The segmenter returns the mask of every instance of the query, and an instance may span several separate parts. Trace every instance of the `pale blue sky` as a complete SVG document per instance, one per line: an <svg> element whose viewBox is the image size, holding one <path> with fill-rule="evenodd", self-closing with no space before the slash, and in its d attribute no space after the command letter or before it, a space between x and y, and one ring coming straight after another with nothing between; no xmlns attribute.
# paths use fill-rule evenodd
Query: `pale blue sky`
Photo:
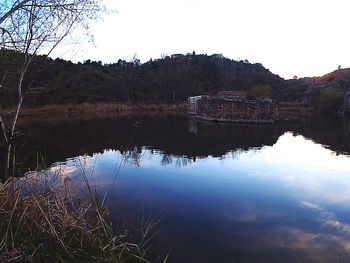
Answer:
<svg viewBox="0 0 350 263"><path fill-rule="evenodd" d="M159 58L162 54L185 53L191 52L212 54L221 53L228 58L237 59L247 59L251 62L259 62L276 74L285 78L322 75L336 69L340 64L343 68L350 67L350 14L350 0L215 0L209 1L199 0L106 0L106 6L118 12L104 16L103 20L93 24L91 30L95 38L95 45L78 44L69 47L70 51L65 51L62 46L54 55L75 61L82 61L87 59L100 60L107 63L116 62L119 58L129 60L135 55L144 62L152 58Z"/></svg>

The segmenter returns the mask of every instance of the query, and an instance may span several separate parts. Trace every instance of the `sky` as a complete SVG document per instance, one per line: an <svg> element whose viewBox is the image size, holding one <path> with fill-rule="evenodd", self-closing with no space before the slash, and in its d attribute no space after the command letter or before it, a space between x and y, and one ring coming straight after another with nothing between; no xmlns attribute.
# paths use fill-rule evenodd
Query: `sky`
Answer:
<svg viewBox="0 0 350 263"><path fill-rule="evenodd" d="M136 57L143 62L176 53L190 53L194 51L198 54L222 54L228 58L236 60L247 60L252 63L261 63L273 73L285 78L312 76L320 76L337 69L339 65L343 68L350 67L350 14L350 0L146 0L105 0L106 7L114 11L91 25L90 31L94 36L94 44L89 44L84 42L61 46L53 55L77 62L89 59L110 63L116 62L120 59L131 60Z"/></svg>

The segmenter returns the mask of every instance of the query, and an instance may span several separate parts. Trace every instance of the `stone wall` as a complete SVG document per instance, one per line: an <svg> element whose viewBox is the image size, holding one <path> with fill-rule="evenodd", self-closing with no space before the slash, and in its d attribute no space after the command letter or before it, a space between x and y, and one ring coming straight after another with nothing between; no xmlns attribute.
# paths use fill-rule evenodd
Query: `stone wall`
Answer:
<svg viewBox="0 0 350 263"><path fill-rule="evenodd" d="M219 99L207 96L203 96L198 102L197 117L204 119L211 120L234 122L268 123L273 123L277 118L277 112L275 104L272 100L267 99L241 100Z"/></svg>

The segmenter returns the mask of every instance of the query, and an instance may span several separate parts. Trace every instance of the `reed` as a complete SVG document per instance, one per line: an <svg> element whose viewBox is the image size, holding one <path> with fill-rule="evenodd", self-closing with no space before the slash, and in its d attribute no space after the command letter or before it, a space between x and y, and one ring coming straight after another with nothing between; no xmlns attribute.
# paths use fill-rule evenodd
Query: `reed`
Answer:
<svg viewBox="0 0 350 263"><path fill-rule="evenodd" d="M87 199L76 193L74 183L68 178L63 179L59 174L48 176L41 172L33 172L20 179L11 178L0 185L0 262L136 262L152 262L146 259L146 252L142 244L148 243L149 235L143 235L144 240L138 243L130 242L127 232L117 235L113 234L111 224L108 218L108 210L102 206L97 194L90 185L86 175L84 175ZM150 221L145 228L148 232L154 225L154 221Z"/></svg>

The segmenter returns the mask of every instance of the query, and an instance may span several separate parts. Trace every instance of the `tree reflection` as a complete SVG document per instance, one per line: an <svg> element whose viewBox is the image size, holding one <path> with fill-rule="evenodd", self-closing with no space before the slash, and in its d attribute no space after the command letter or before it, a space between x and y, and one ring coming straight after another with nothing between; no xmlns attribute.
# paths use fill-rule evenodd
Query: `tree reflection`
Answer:
<svg viewBox="0 0 350 263"><path fill-rule="evenodd" d="M184 157L186 156L179 156L175 158L175 165L178 167L182 167L188 165L192 163L192 160L189 158Z"/></svg>
<svg viewBox="0 0 350 263"><path fill-rule="evenodd" d="M34 169L37 165L37 156L43 156L43 167L49 167L52 163L87 154L91 156L95 153L103 152L107 149L117 150L123 153L126 161L132 165L139 166L143 149L147 149L154 153L162 155L161 165L169 165L184 166L199 158L205 158L209 156L220 158L230 153L233 159L244 151L251 149L258 149L266 145L273 145L281 134L287 131L302 135L324 145L328 145L330 149L340 153L348 153L350 148L350 139L349 132L342 128L342 124L331 120L310 120L299 123L279 123L275 125L220 124L200 121L180 115L162 115L156 116L137 115L133 116L124 116L86 120L40 121L31 121L20 125L18 129L28 135L16 157L19 168Z"/></svg>
<svg viewBox="0 0 350 263"><path fill-rule="evenodd" d="M123 153L124 161L126 163L133 166L140 167L141 163L142 153L142 147L140 147L134 146L132 149L128 150L127 151Z"/></svg>
<svg viewBox="0 0 350 263"><path fill-rule="evenodd" d="M165 154L163 154L162 157L161 161L161 165L165 166L173 163L173 159L171 155Z"/></svg>

